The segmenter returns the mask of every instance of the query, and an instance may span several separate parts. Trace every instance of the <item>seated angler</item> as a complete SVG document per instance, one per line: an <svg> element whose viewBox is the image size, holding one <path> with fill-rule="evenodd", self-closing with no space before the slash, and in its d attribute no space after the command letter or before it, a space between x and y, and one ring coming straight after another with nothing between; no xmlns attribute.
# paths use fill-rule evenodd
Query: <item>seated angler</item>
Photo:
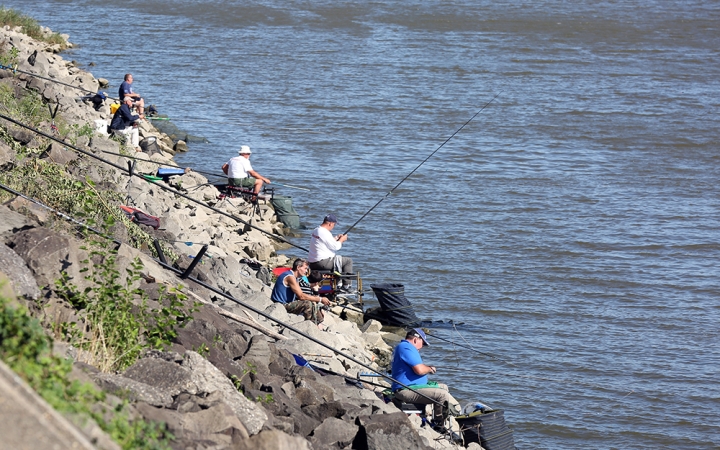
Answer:
<svg viewBox="0 0 720 450"><path fill-rule="evenodd" d="M323 321L324 316L320 308L323 305L328 306L330 303L328 299L315 295L310 295L303 292L297 279L306 275L308 271L308 264L306 260L302 259L296 259L293 264L292 270L286 271L279 275L275 283L271 296L273 302L284 304L286 311L291 314L303 315L306 320L311 320L318 325Z"/></svg>
<svg viewBox="0 0 720 450"><path fill-rule="evenodd" d="M264 177L254 170L251 165L249 160L251 153L250 146L242 145L239 151L239 155L232 158L226 163L222 167L223 172L228 176L228 185L232 186L247 187L245 188L253 187L254 196L253 201L257 197L264 182L270 184L270 180Z"/></svg>
<svg viewBox="0 0 720 450"><path fill-rule="evenodd" d="M135 122L145 117L142 115L133 115L131 111L132 99L131 97L125 97L121 106L116 111L112 119L110 126L112 131L120 133L126 137L128 146L133 147L137 152L141 151L139 144L139 132Z"/></svg>
<svg viewBox="0 0 720 450"><path fill-rule="evenodd" d="M297 280L300 286L302 292L309 295L318 295L320 288L320 284L323 280L322 276L317 272L308 271L308 275L298 277Z"/></svg>
<svg viewBox="0 0 720 450"><path fill-rule="evenodd" d="M391 386L394 394L394 398L404 403L425 404L434 403L433 418L436 431L444 432L445 409L457 416L460 412L460 405L449 392L447 385L429 382L427 374L436 374L436 367L424 364L418 351L425 345L429 345L425 334L421 329L417 328L407 332L405 339L398 344L393 352L392 365L392 377L409 388L395 382Z"/></svg>
<svg viewBox="0 0 720 450"><path fill-rule="evenodd" d="M353 274L353 262L351 258L338 255L335 253L342 248L342 245L348 238L346 234L332 235L332 231L337 224L337 217L333 214L328 214L324 219L322 224L312 231L308 260L311 270L337 271L343 274ZM343 279L342 284L339 288L341 292L353 292L349 279Z"/></svg>
<svg viewBox="0 0 720 450"><path fill-rule="evenodd" d="M144 116L144 100L138 93L134 93L132 88L133 78L132 74L125 74L124 80L121 84L119 88L119 98L122 99L129 96L132 100L132 105L130 106L135 106L138 110L139 114Z"/></svg>

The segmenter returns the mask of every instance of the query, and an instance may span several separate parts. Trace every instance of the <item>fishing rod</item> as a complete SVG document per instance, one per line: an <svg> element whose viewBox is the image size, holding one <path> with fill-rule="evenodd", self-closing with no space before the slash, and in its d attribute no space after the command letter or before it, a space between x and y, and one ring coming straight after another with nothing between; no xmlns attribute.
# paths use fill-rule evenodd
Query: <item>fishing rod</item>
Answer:
<svg viewBox="0 0 720 450"><path fill-rule="evenodd" d="M255 123L242 122L230 120L214 119L184 118L153 117L146 116L146 119L154 120L178 122L204 122L222 124L227 124L247 126L255 126ZM263 124L263 127L267 129L272 129L294 131L302 131L303 133L320 134L319 131L310 130L294 127L271 126Z"/></svg>
<svg viewBox="0 0 720 450"><path fill-rule="evenodd" d="M66 86L72 88L80 90L90 94L96 94L97 92L90 90L77 86L56 80L32 73L24 71L18 69L13 67L0 64L0 69L4 69L12 71L13 73L17 73L16 72L28 75L48 81ZM113 100L120 100L106 95L107 98Z"/></svg>
<svg viewBox="0 0 720 450"><path fill-rule="evenodd" d="M140 161L147 163L155 164L159 166L178 169L182 167L169 164L159 162L131 156L115 152L101 150L102 153L118 156L133 160ZM194 172L201 174L222 178L226 178L228 175L222 175L190 168ZM307 191L310 191L310 189L300 187L276 182L270 183L285 187ZM211 184L210 182L205 184Z"/></svg>
<svg viewBox="0 0 720 450"><path fill-rule="evenodd" d="M351 226L342 234L346 235L361 221L381 203L388 197L407 179L414 173L438 151L467 125L500 95L499 92L478 111L465 123L448 138L434 151L427 157L405 177L371 208L364 214Z"/></svg>
<svg viewBox="0 0 720 450"><path fill-rule="evenodd" d="M462 348L466 350L469 350L482 355L501 361L514 367L518 367L516 365L508 361L490 354L479 351L471 347L464 346L457 343L453 341L439 336L435 334L428 333L428 336L432 336L432 337L452 344Z"/></svg>
<svg viewBox="0 0 720 450"><path fill-rule="evenodd" d="M214 212L227 217L258 231L267 236L290 245L306 252L310 251L306 248L302 247L289 241L283 237L256 226L238 217L209 205L163 184L156 184L157 187L189 201L204 207ZM142 179L144 181L148 181L140 174L136 173L131 169L127 169L100 157L91 151L87 151L73 145L67 143L62 140L41 131L16 120L6 115L0 114L0 118L4 119L19 126L51 140L55 141L70 149L74 150L84 155L99 161L107 165L115 168L123 172L127 171L130 178L135 177Z"/></svg>

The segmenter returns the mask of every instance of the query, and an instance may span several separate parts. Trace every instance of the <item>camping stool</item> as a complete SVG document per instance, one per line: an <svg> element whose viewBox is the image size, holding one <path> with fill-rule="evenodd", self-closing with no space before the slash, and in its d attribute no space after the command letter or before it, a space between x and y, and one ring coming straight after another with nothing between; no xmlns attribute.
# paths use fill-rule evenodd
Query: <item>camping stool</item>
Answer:
<svg viewBox="0 0 720 450"><path fill-rule="evenodd" d="M232 198L243 197L243 199L247 200L252 197L254 193L253 189L245 188L237 186L225 185L224 187L226 196ZM272 196L264 193L257 194L257 199L266 201L272 198Z"/></svg>
<svg viewBox="0 0 720 450"><path fill-rule="evenodd" d="M429 422L426 411L426 404L412 403L405 403L400 401L393 397L392 402L400 410L408 415L416 414L421 417L424 423Z"/></svg>

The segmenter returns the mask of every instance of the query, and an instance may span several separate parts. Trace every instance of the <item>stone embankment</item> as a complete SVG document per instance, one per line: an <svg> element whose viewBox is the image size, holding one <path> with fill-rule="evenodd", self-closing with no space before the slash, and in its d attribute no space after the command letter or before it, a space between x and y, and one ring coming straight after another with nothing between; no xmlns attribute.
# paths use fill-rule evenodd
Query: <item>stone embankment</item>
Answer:
<svg viewBox="0 0 720 450"><path fill-rule="evenodd" d="M92 134L77 136L72 145L118 166L110 166L54 141L38 155L76 177L113 190L133 206L161 219L161 230L143 229L177 255L172 265L184 271L204 244L209 245L207 255L191 274L214 290L180 277L157 262L146 245L138 249L125 243L130 242L129 230L118 224L111 231L119 242L117 263L120 274L137 258L142 262L142 278L128 283L146 293L150 301L158 301L163 287L182 287L189 301L202 305L165 351L148 351L123 372L104 372L83 360L83 351L57 340L56 351L75 360L74 376L107 392L110 399L130 401L132 417L164 423L173 436L174 449L326 449L365 448L382 449L451 448L455 446L441 436L382 400L381 387L349 381L368 369L289 329L288 325L374 369L382 370L375 361L387 361L397 336L383 332L379 323L340 319L340 309L325 314L324 330L299 316L289 315L284 308L270 301L269 269L289 263L286 257L275 252L283 245L268 235L284 235L287 231L276 221L270 205L263 205L256 211L241 199L218 199L218 191L194 171L155 184L127 174L128 163L137 158L136 173L154 173L159 164L173 165L173 142L147 122L140 123L141 137L156 136L162 153L122 155L121 144L105 135L103 126L110 118L108 100L97 112L83 96L102 89L106 82L64 60L54 48L7 28L0 30L1 50L17 49L17 72L0 69L0 82L10 87L18 98L34 90L73 128L92 126ZM48 328L79 320L78 311L52 288L63 271L81 289L87 286L82 268L93 262L76 232L60 225L58 215L20 196L0 205L0 278L8 281L18 301L25 304ZM18 149L49 145L32 132L0 118L0 169L11 172L18 164ZM84 425L80 430L97 448L119 448L98 426ZM324 375L295 363L294 353L337 375ZM50 135L52 123L40 123L37 128ZM200 204L160 187L169 186ZM37 50L33 65L27 60ZM201 204L213 206L224 215Z"/></svg>

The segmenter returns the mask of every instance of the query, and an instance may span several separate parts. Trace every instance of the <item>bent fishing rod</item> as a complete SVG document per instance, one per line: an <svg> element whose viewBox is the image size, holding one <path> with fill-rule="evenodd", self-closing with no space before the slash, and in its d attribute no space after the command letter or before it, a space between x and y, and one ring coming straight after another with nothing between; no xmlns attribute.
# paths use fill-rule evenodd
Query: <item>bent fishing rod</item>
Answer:
<svg viewBox="0 0 720 450"><path fill-rule="evenodd" d="M368 215L388 197L406 180L411 176L426 162L456 135L478 115L500 95L500 93L498 93L489 101L466 122L449 137L434 151L427 157L406 176L382 198L342 234L346 235L361 221Z"/></svg>

